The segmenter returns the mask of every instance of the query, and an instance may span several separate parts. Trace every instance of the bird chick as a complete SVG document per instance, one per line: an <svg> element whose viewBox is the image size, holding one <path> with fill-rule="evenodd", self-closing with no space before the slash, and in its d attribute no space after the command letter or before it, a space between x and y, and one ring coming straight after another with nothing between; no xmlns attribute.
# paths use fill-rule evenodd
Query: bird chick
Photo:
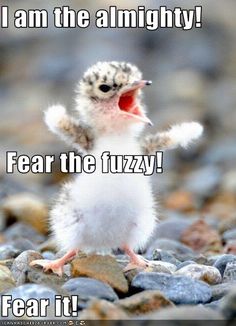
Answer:
<svg viewBox="0 0 236 326"><path fill-rule="evenodd" d="M54 261L33 261L31 265L41 264L45 270L51 270L58 274L62 274L64 265L74 257L78 250L89 252L120 248L131 258L127 269L137 266L144 267L149 263L134 252L145 246L153 231L157 221L154 198L153 196L149 177L139 174L121 174L103 173L100 164L103 151L109 151L111 155L136 155L151 154L163 149L174 148L180 145L185 147L193 140L198 138L202 132L202 126L196 122L186 123L172 127L170 130L152 135L140 140L139 136L145 125L152 123L147 116L142 99L142 89L152 82L142 79L142 75L137 67L129 63L112 61L114 62L99 62L87 70L78 85L75 110L78 117L70 117L63 106L58 105L50 107L45 113L45 120L50 130L56 134L83 154L89 153L96 158L97 166L96 171L92 174L81 173L63 187L58 199L51 212L50 219L51 230L59 248L68 252L62 257Z"/></svg>

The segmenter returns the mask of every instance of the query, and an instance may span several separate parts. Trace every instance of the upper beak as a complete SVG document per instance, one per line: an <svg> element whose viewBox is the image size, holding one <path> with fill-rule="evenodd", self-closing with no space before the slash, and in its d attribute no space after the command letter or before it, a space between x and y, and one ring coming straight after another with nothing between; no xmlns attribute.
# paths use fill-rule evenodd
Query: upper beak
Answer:
<svg viewBox="0 0 236 326"><path fill-rule="evenodd" d="M146 80L139 80L141 81L136 81L127 87L124 91L121 96L125 97L126 96L133 96L137 95L135 93L139 91L137 90L144 88L144 87L152 84L152 81ZM135 110L125 111L126 115L132 116L134 118L138 120L148 124L151 126L153 125L150 119L146 116L144 112L136 106L136 107L132 108Z"/></svg>

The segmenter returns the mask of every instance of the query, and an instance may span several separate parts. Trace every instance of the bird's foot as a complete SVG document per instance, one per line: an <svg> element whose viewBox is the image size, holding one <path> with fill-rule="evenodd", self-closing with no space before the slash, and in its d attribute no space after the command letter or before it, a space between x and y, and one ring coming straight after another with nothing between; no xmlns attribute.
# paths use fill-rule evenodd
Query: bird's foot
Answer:
<svg viewBox="0 0 236 326"><path fill-rule="evenodd" d="M78 252L78 250L70 250L62 257L58 259L50 261L51 260L38 259L40 260L35 260L30 263L30 266L34 266L39 265L37 266L42 266L44 271L47 272L47 271L51 271L61 277L63 274L63 269L64 265L72 259Z"/></svg>
<svg viewBox="0 0 236 326"><path fill-rule="evenodd" d="M43 271L46 272L51 271L61 277L62 277L64 269L63 268L63 267L65 263L59 259L51 261L50 260L38 259L39 260L35 260L30 263L30 266L39 266L43 267Z"/></svg>
<svg viewBox="0 0 236 326"><path fill-rule="evenodd" d="M130 261L127 266L122 270L125 272L127 272L134 269L143 269L147 268L150 264L149 261L138 255L135 255L134 257L133 255Z"/></svg>

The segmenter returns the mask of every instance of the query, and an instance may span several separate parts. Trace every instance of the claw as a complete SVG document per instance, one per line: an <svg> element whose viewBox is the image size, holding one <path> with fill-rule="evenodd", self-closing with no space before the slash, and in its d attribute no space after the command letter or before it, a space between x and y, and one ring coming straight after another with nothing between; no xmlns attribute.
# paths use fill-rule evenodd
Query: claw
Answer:
<svg viewBox="0 0 236 326"><path fill-rule="evenodd" d="M39 260L35 260L29 263L31 264L28 265L33 266L39 266L43 267L43 271L46 272L51 271L55 274L56 274L61 277L62 277L63 273L63 265L60 261L56 260L52 261L48 260L40 259Z"/></svg>

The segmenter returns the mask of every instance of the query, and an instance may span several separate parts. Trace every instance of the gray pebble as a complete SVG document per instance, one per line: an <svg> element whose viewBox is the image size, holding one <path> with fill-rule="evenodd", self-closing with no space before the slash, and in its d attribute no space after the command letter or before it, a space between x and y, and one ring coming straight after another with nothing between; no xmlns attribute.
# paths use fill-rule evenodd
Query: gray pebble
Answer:
<svg viewBox="0 0 236 326"><path fill-rule="evenodd" d="M109 301L113 301L118 300L118 297L112 288L107 284L95 279L82 277L77 277L79 278L73 278L67 281L67 282L61 287L72 295L78 295L79 299L86 300L84 301L89 300L93 297L104 299Z"/></svg>
<svg viewBox="0 0 236 326"><path fill-rule="evenodd" d="M224 232L222 236L223 240L227 242L227 241L231 240L235 240L236 238L236 228L233 229L229 230L228 230Z"/></svg>
<svg viewBox="0 0 236 326"><path fill-rule="evenodd" d="M231 261L233 262L228 262L224 271L223 278L223 282L236 282L236 261Z"/></svg>
<svg viewBox="0 0 236 326"><path fill-rule="evenodd" d="M224 273L227 263L232 262L236 262L236 255L226 254L222 255L215 261L215 262L213 266L217 268L220 272L223 277Z"/></svg>
<svg viewBox="0 0 236 326"><path fill-rule="evenodd" d="M42 255L37 252L32 250L27 250L20 254L14 261L11 268L12 273L17 285L21 285L25 283L27 279L28 272L31 268L29 265L30 262L37 259L42 259Z"/></svg>
<svg viewBox="0 0 236 326"><path fill-rule="evenodd" d="M212 296L211 290L209 286L205 283L201 281L191 279L191 278L183 276L177 276L161 273L148 273L142 272L136 275L132 281L132 287L137 289L148 290L159 290L170 300L177 304L191 304L204 303L209 302Z"/></svg>
<svg viewBox="0 0 236 326"><path fill-rule="evenodd" d="M27 239L36 244L43 243L41 242L45 241L45 237L41 234L39 233L33 228L31 226L21 222L17 222L8 228L6 230L4 233L5 238L8 240L14 240L20 238L22 238Z"/></svg>

